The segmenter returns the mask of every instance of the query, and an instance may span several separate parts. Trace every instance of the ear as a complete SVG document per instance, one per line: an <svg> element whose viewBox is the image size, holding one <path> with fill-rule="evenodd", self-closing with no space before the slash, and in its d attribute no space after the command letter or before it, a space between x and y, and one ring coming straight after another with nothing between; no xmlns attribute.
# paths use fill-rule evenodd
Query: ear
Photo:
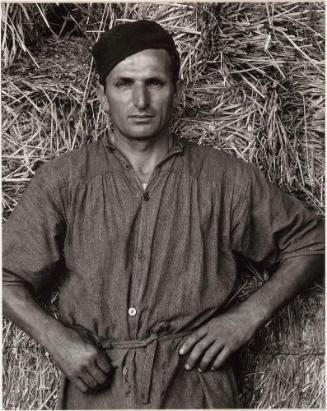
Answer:
<svg viewBox="0 0 327 411"><path fill-rule="evenodd" d="M182 98L184 94L184 81L182 79L178 79L175 85L175 98L174 100L175 104L179 104L178 103Z"/></svg>
<svg viewBox="0 0 327 411"><path fill-rule="evenodd" d="M176 83L175 87L175 91L176 97L178 100L182 97L184 90L184 82L183 80L179 78Z"/></svg>
<svg viewBox="0 0 327 411"><path fill-rule="evenodd" d="M104 87L103 85L99 83L97 87L96 92L98 98L104 111L107 113L109 113L109 109L110 109L109 103L107 97L105 93Z"/></svg>

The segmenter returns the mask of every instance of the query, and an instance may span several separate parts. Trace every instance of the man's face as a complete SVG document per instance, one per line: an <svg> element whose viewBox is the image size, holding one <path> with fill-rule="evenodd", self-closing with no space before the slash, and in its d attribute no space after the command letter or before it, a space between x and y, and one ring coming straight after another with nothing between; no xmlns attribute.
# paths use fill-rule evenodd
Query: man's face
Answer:
<svg viewBox="0 0 327 411"><path fill-rule="evenodd" d="M173 106L173 100L180 85L173 86L172 75L171 60L169 55L165 50L147 49L130 56L115 66L106 78L106 86L104 91L102 87L102 96L101 100L106 111L110 112L115 132L119 135L129 139L146 139L157 137L168 129L169 120Z"/></svg>

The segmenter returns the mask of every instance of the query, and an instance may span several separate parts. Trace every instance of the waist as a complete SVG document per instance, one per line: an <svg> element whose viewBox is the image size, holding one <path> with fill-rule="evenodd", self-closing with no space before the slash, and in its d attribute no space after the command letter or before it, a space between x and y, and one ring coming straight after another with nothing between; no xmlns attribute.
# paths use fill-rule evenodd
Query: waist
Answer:
<svg viewBox="0 0 327 411"><path fill-rule="evenodd" d="M150 330L149 335L145 338L141 339L121 340L114 340L110 338L100 337L94 332L76 323L71 327L89 339L100 349L109 350L116 349L137 349L146 347L154 342L168 341L182 338L190 334L193 331L172 332L169 328L169 323L165 321L159 323L154 325Z"/></svg>
<svg viewBox="0 0 327 411"><path fill-rule="evenodd" d="M122 349L126 351L120 359L115 361L111 361L111 365L114 367L121 367L127 354L128 350L145 348L145 355L143 367L141 371L141 383L142 388L140 394L140 401L144 404L148 404L153 369L158 342L165 341L169 341L181 338L191 333L191 331L187 331L175 333L171 332L169 323L165 321L153 325L150 330L148 337L143 339L129 340L119 340L121 341L100 338L94 333L80 325L76 324L73 326L76 330L85 335L95 343L98 348L110 351L111 349L113 351Z"/></svg>
<svg viewBox="0 0 327 411"><path fill-rule="evenodd" d="M103 343L102 348L108 350L117 348L126 349L133 349L144 348L155 341L159 342L164 341L168 341L182 338L190 334L190 331L182 332L171 334L160 336L156 334L152 334L148 337L144 339L128 340L115 341L109 340Z"/></svg>

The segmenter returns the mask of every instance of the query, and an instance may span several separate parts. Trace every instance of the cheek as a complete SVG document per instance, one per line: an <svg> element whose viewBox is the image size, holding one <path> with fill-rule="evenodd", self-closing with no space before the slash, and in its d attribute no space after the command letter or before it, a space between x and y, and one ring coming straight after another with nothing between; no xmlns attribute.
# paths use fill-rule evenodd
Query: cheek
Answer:
<svg viewBox="0 0 327 411"><path fill-rule="evenodd" d="M171 112L173 108L174 96L170 93L165 93L164 95L160 96L156 103L158 111L160 111L162 114L163 115Z"/></svg>
<svg viewBox="0 0 327 411"><path fill-rule="evenodd" d="M109 102L109 112L111 115L111 117L117 121L124 121L124 119L126 116L125 110L126 108L126 102L121 100L122 99L117 100L115 99L111 99Z"/></svg>

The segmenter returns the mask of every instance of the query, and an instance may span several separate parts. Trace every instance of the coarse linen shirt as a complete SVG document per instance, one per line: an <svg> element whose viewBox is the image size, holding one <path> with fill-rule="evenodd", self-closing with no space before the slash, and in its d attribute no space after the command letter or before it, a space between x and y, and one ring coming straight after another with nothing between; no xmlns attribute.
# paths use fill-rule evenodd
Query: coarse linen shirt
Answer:
<svg viewBox="0 0 327 411"><path fill-rule="evenodd" d="M234 375L228 362L218 370L201 373L184 369L185 358L178 355L178 348L186 335L220 313L234 286L237 274L236 257L241 255L254 262L273 266L291 257L323 253L323 223L296 199L283 193L266 181L258 169L222 151L174 140L173 148L155 168L146 189L142 187L131 165L121 152L107 138L71 152L47 163L35 175L4 228L3 266L5 283L14 285L26 280L36 292L49 285L50 280L65 268L64 280L60 290L59 307L61 321L87 335L108 354L115 368L111 386L97 393L83 394L66 379L63 383L58 408L69 409L158 408L230 408L238 405Z"/></svg>

